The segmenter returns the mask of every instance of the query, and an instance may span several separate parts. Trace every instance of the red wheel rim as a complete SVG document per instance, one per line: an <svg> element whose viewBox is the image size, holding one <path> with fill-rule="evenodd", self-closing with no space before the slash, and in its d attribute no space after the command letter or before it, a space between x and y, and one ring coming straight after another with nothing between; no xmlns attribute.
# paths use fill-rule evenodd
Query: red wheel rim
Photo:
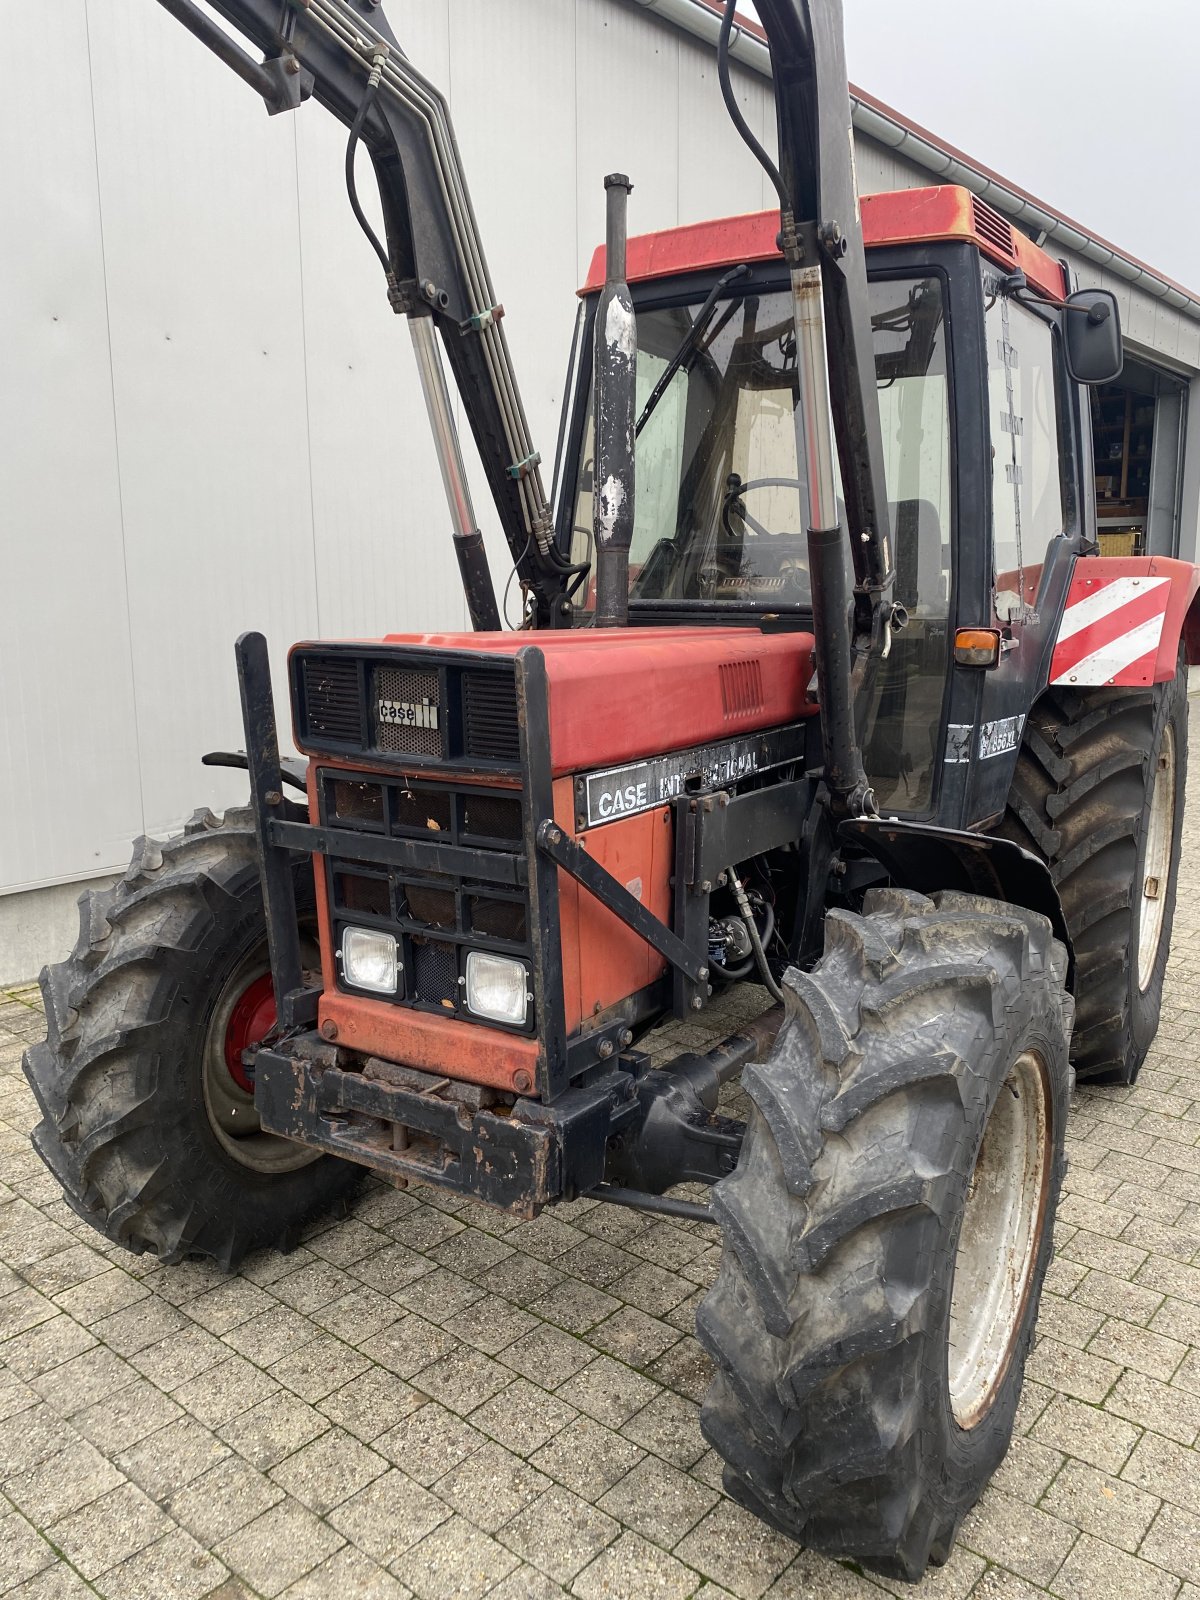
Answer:
<svg viewBox="0 0 1200 1600"><path fill-rule="evenodd" d="M224 1050L226 1064L233 1081L249 1095L253 1095L254 1083L242 1060L243 1051L262 1040L275 1025L277 1017L272 978L269 972L255 979L235 1003L226 1031Z"/></svg>

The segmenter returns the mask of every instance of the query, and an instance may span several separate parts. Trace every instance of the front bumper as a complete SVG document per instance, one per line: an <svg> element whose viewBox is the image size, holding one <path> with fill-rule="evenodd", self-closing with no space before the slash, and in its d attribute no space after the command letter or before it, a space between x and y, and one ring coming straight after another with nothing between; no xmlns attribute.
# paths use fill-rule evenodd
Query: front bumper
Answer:
<svg viewBox="0 0 1200 1600"><path fill-rule="evenodd" d="M594 1087L572 1089L550 1106L528 1098L508 1105L488 1089L372 1058L363 1059L320 1040L314 1033L259 1048L255 1056L255 1103L263 1129L369 1167L393 1183L425 1183L455 1191L523 1217L533 1217L545 1204L590 1190L603 1180L608 1139L625 1106L635 1114L631 1075L615 1071Z"/></svg>

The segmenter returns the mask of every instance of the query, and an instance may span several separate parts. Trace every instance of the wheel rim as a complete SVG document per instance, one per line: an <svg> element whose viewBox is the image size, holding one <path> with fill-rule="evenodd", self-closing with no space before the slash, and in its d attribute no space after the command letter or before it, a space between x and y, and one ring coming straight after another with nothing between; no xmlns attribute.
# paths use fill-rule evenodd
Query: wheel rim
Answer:
<svg viewBox="0 0 1200 1600"><path fill-rule="evenodd" d="M242 1165L267 1175L293 1171L319 1159L321 1152L263 1130L254 1106L253 1081L242 1060L242 1051L263 1039L276 1020L274 992L266 951L256 949L240 962L223 985L212 1012L204 1043L204 1097L210 1125L223 1150Z"/></svg>
<svg viewBox="0 0 1200 1600"><path fill-rule="evenodd" d="M1151 798L1139 907L1139 933L1137 957L1138 991L1145 992L1152 979L1160 946L1165 915L1175 812L1175 746L1173 729L1168 722L1164 727L1164 736L1156 767Z"/></svg>
<svg viewBox="0 0 1200 1600"><path fill-rule="evenodd" d="M988 1411L1007 1368L1021 1326L1045 1220L1045 1198L1050 1165L1051 1128L1046 1067L1035 1053L1027 1050L1015 1062L993 1106L976 1159L964 1209L956 1257L950 1311L948 1380L953 1417L963 1429L973 1427Z"/></svg>

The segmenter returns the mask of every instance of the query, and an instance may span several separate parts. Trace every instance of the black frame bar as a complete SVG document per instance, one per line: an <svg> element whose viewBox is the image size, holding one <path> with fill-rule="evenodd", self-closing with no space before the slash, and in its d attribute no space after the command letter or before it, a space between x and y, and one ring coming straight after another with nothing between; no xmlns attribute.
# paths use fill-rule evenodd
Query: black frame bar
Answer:
<svg viewBox="0 0 1200 1600"><path fill-rule="evenodd" d="M278 1021L284 1029L315 1021L320 990L304 988L295 889L291 859L272 836L272 822L283 809L283 778L279 750L267 642L259 631L241 634L235 645L258 859L266 920L271 968L276 989Z"/></svg>
<svg viewBox="0 0 1200 1600"><path fill-rule="evenodd" d="M528 877L534 1004L538 1025L539 1053L536 1085L543 1100L551 1101L567 1089L570 1079L564 1000L560 911L556 865L545 859L538 846L538 823L554 815L553 780L550 755L549 692L544 654L540 648L531 645L519 651L515 659L518 719L525 784L524 839Z"/></svg>

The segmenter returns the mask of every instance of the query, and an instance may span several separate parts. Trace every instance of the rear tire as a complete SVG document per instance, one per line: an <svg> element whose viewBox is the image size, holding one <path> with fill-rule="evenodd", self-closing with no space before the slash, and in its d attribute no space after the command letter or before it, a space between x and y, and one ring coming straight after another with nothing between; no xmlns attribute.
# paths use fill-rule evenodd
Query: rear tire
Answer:
<svg viewBox="0 0 1200 1600"><path fill-rule="evenodd" d="M1069 1092L1068 1042L1072 1007L1064 988L1066 957L1045 919L1016 907L965 895L920 896L888 889L868 893L864 915L828 914L824 957L811 974L787 973L789 1012L770 1058L743 1074L752 1109L737 1170L715 1187L712 1204L725 1238L719 1278L697 1313L697 1334L718 1368L701 1414L704 1434L725 1460L725 1487L733 1497L796 1540L896 1578L917 1581L930 1561L945 1561L964 1513L975 1503L1008 1447L1052 1241Z"/></svg>
<svg viewBox="0 0 1200 1600"><path fill-rule="evenodd" d="M24 1068L43 1114L32 1140L78 1216L133 1253L148 1251L171 1263L189 1256L211 1257L229 1271L252 1249L292 1247L305 1224L347 1200L362 1169L260 1130L236 1042L251 1042L271 1014L265 924L252 821L249 811L230 811L220 820L205 810L193 817L184 834L160 844L143 838L123 879L109 890L81 897L81 933L71 957L40 976L49 1036L26 1053ZM296 876L301 918L313 908L312 872L305 863Z"/></svg>
<svg viewBox="0 0 1200 1600"><path fill-rule="evenodd" d="M1187 764L1187 667L1181 662L1174 681L1144 689L1049 690L1030 715L1001 832L1046 860L1059 892L1075 953L1077 1018L1071 1055L1078 1078L1102 1084L1129 1084L1135 1080L1158 1028L1176 895Z"/></svg>

